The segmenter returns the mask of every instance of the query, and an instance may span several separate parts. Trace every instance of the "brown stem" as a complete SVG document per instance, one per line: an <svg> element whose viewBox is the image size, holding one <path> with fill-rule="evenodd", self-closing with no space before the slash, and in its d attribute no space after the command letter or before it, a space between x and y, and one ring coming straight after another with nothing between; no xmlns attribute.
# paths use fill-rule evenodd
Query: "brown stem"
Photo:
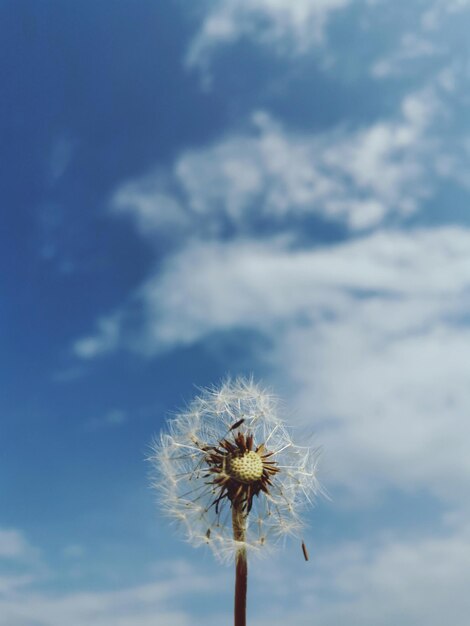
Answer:
<svg viewBox="0 0 470 626"><path fill-rule="evenodd" d="M247 556L245 547L239 547L236 553L235 588L234 611L234 626L246 626L246 608L247 586ZM246 533L245 515L242 509L242 502L233 501L232 506L232 518L233 534L235 541L245 541Z"/></svg>

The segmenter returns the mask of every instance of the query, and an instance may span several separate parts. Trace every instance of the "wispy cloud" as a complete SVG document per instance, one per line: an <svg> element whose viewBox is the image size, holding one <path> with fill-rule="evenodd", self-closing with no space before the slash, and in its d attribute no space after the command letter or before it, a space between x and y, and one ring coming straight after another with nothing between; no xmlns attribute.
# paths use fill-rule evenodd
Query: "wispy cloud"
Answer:
<svg viewBox="0 0 470 626"><path fill-rule="evenodd" d="M312 624L312 613L318 626L333 626L347 622L355 626L372 626L379 623L385 626L425 624L439 626L449 618L455 626L466 626L470 606L467 591L468 565L470 554L470 535L468 524L456 515L442 520L439 535L415 530L400 534L385 530L362 541L351 540L313 547L311 563L302 563L300 551L270 557L269 568L265 561L253 562L251 569L250 619L254 626L280 626L289 622L305 626ZM231 576L225 568L202 566L199 558L192 563L178 560L161 562L154 577L147 582L134 586L124 586L110 590L52 592L25 578L0 577L0 626L64 626L152 626L156 623L171 626L190 626L203 623L212 626L227 622L231 619ZM226 600L226 605L217 601L217 597Z"/></svg>
<svg viewBox="0 0 470 626"><path fill-rule="evenodd" d="M2 609L4 605L8 607L10 601L26 589L44 579L47 569L43 561L42 551L32 544L21 530L14 528L4 528L0 529L0 624L6 626L7 621L3 622L4 616Z"/></svg>
<svg viewBox="0 0 470 626"><path fill-rule="evenodd" d="M95 335L83 338L75 342L74 347L74 351L77 356L83 359L89 359L94 357L99 354L103 354L114 351L118 347L121 333L121 315L119 312L113 315L101 318L97 323L98 331Z"/></svg>
<svg viewBox="0 0 470 626"><path fill-rule="evenodd" d="M264 46L269 46L281 54L298 55L306 52L313 46L323 43L326 28L330 16L350 4L353 0L298 0L294 3L287 3L282 0L218 0L209 4L207 12L204 16L199 31L193 40L187 56L188 65L206 68L211 56L217 47L232 43L242 38L249 38Z"/></svg>
<svg viewBox="0 0 470 626"><path fill-rule="evenodd" d="M364 67L365 71L370 67L372 75L379 79L415 74L430 66L429 61L436 65L448 63L449 59L457 55L464 59L468 56L468 10L470 6L467 0L430 0L426 2L412 2L406 6L374 0L302 0L289 4L280 0L216 0L199 10L200 24L187 53L186 62L189 67L197 67L202 70L206 83L210 84L212 80L209 69L213 57L222 49L244 39L248 40L270 51L274 58L281 56L296 59L320 49L328 63L322 63L323 69L336 68L342 61L333 62L332 50L328 46L327 28L340 18L348 8L356 9L350 18L355 20L355 27L369 39L386 25L387 35L379 45L371 47L368 59ZM348 54L355 55L359 47L348 47ZM364 63L364 56L357 57L357 65Z"/></svg>
<svg viewBox="0 0 470 626"><path fill-rule="evenodd" d="M22 532L16 529L0 528L0 560L24 561L36 556L36 551L27 540Z"/></svg>
<svg viewBox="0 0 470 626"><path fill-rule="evenodd" d="M105 412L103 415L89 419L85 422L84 426L86 430L93 431L104 429L109 429L122 427L127 422L128 418L126 411L118 408L114 408Z"/></svg>
<svg viewBox="0 0 470 626"><path fill-rule="evenodd" d="M470 334L464 323L470 303L470 272L468 262L470 232L460 227L400 232L387 231L334 246L311 250L292 249L286 241L259 243L238 240L231 243L195 244L168 258L161 272L144 284L138 294L141 316L138 332L128 332L125 322L120 329L119 344L148 355L199 341L216 332L229 332L243 328L254 329L269 339L273 348L270 357L286 380L291 380L300 414L323 430L321 436L331 455L338 460L330 472L332 479L345 483L351 491L369 497L375 490L393 486L405 489L425 487L444 498L457 500L461 489L470 486L470 468L464 443L470 435L467 417L470 406L470 395L465 373ZM442 447L443 438L453 445Z"/></svg>
<svg viewBox="0 0 470 626"><path fill-rule="evenodd" d="M412 16L402 29L397 30L391 44L384 51L381 57L372 61L371 73L375 78L382 79L407 75L416 75L416 72L437 74L450 64L454 65L459 64L465 66L468 55L469 45L467 33L470 4L465 0L449 1L435 0L428 3L416 3L415 9Z"/></svg>
<svg viewBox="0 0 470 626"><path fill-rule="evenodd" d="M345 223L352 231L375 227L390 215L405 216L417 210L421 200L432 192L432 178L436 171L441 148L439 130L443 114L437 87L433 85L412 93L403 99L398 116L354 129L341 127L325 133L295 133L288 130L266 113L255 113L247 130L231 134L212 145L184 153L178 158L169 172L158 170L122 186L115 194L113 205L115 213L131 215L143 235L180 237L186 234L216 237L229 225L244 234L261 218L269 218L272 225L285 230L287 219L316 215L324 219Z"/></svg>
<svg viewBox="0 0 470 626"><path fill-rule="evenodd" d="M293 573L291 581L287 578L281 580L275 574L278 570L273 563L266 584L271 590L272 604L255 622L256 626L281 626L289 622L301 626L310 626L314 615L314 622L320 626L334 626L347 623L353 626L372 626L378 624L385 626L426 624L430 626L440 626L448 620L457 626L466 626L470 604L466 590L470 552L470 532L467 524L451 524L438 535L421 533L406 537L388 534L360 542L342 542L336 546L317 550L312 565L315 571L305 569L300 576ZM296 607L288 609L283 602L283 593L296 597Z"/></svg>
<svg viewBox="0 0 470 626"><path fill-rule="evenodd" d="M66 623L72 626L82 626L86 624L90 626L153 626L156 622L170 626L189 626L194 623L194 613L181 607L190 597L201 596L209 599L219 588L220 582L224 575L209 575L207 571L186 562L174 560L160 563L157 574L154 579L140 585L107 591L50 592L34 575L0 575L0 626L30 626L35 625L62 626ZM61 572L50 570L48 581L60 576Z"/></svg>
<svg viewBox="0 0 470 626"><path fill-rule="evenodd" d="M372 76L376 78L383 79L392 76L401 75L414 70L413 62L419 60L442 56L444 52L442 46L438 44L431 38L423 34L417 35L413 31L402 36L399 46L387 55L375 61L372 66L371 71Z"/></svg>
<svg viewBox="0 0 470 626"><path fill-rule="evenodd" d="M63 134L54 141L52 147L49 160L49 179L52 184L56 183L64 174L72 159L76 148L76 143L68 134Z"/></svg>

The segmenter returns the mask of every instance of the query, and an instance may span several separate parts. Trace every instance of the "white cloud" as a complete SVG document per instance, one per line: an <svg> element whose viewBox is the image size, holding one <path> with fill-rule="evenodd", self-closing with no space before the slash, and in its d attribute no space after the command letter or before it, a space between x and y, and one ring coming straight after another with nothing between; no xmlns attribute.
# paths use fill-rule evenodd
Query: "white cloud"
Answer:
<svg viewBox="0 0 470 626"><path fill-rule="evenodd" d="M34 577L26 574L22 575L0 575L0 608L1 606L1 601L2 597L16 592L20 589L29 585L34 581Z"/></svg>
<svg viewBox="0 0 470 626"><path fill-rule="evenodd" d="M240 40L247 39L281 56L297 58L319 47L325 48L327 30L330 23L349 7L360 8L350 21L350 28L373 42L373 34L383 33L382 41L365 62L363 56L357 56L357 65L370 66L371 75L379 79L421 72L429 61L434 64L447 63L450 57L459 56L465 58L468 54L468 40L465 19L470 3L466 0L431 0L409 3L404 11L400 4L384 3L379 0L300 0L290 3L280 0L218 0L206 4L206 8L201 10L202 16L200 27L191 44L185 61L189 67L198 67L203 70L206 83L210 84L212 79L208 72L211 60L218 50ZM325 67L334 67L336 72L342 58L337 59L338 63L331 64L331 50ZM354 56L359 46L348 46L348 55Z"/></svg>
<svg viewBox="0 0 470 626"><path fill-rule="evenodd" d="M362 500L373 498L377 492L391 486L410 493L424 489L432 492L443 500L459 502L462 507L470 504L461 496L470 488L470 465L464 442L470 437L470 428L467 417L470 409L470 389L467 364L470 347L470 331L431 319L438 311L428 312L426 302L411 302L399 303L378 298L377 301L351 307L351 316L344 314L335 322L320 324L315 329L297 330L290 333L278 354L287 375L297 387L297 395L293 403L305 420L317 425L318 435L325 448L324 467L330 481L347 485L349 495Z"/></svg>
<svg viewBox="0 0 470 626"><path fill-rule="evenodd" d="M167 177L163 176L161 172L157 172L123 185L115 194L113 200L113 208L118 213L129 213L137 217L139 227L143 234L160 230L164 230L168 236L173 232L176 236L188 226L188 215L178 199L167 190Z"/></svg>
<svg viewBox="0 0 470 626"><path fill-rule="evenodd" d="M454 16L461 20L461 13L466 11L470 8L470 4L469 0L435 0L426 7L421 17L421 25L424 31L436 31L442 28L442 23L446 18Z"/></svg>
<svg viewBox="0 0 470 626"><path fill-rule="evenodd" d="M354 295L354 290L375 293L386 301L391 298L405 297L419 306L416 322L434 319L457 306L453 298L460 298L469 281L467 259L469 233L464 229L448 228L407 233L393 232L379 232L371 236L330 247L296 251L289 248L289 239L280 238L277 242L257 243L250 240L237 240L231 243L195 243L167 259L159 272L142 286L137 296L144 310L141 320L145 327L146 344L153 350L196 341L211 332L240 326L266 328L269 324L298 319L302 314L311 317L339 310L353 301L362 301ZM116 326L116 342L119 346L123 326ZM95 344L100 345L100 329ZM366 302L375 302L371 296Z"/></svg>
<svg viewBox="0 0 470 626"><path fill-rule="evenodd" d="M371 73L373 77L381 79L389 77L393 75L399 75L413 70L413 62L417 60L438 56L443 54L442 46L438 44L428 36L422 35L418 35L413 32L402 36L399 46L386 56L375 61L372 66Z"/></svg>
<svg viewBox="0 0 470 626"><path fill-rule="evenodd" d="M224 582L224 572L221 576L209 575L199 567L183 562L174 561L160 564L160 576L158 580L137 586L108 591L78 591L66 593L54 593L43 591L28 584L28 580L15 581L10 577L9 584L3 584L0 577L0 626L61 626L65 624L73 626L152 626L156 623L172 626L189 626L194 623L194 615L181 607L182 599L197 596L208 598L216 592Z"/></svg>
<svg viewBox="0 0 470 626"><path fill-rule="evenodd" d="M354 130L342 128L316 134L289 132L265 113L253 114L251 127L246 131L232 134L210 146L183 153L176 161L171 171L165 174L159 170L122 186L114 195L113 210L119 214L131 215L144 235L179 236L183 233L208 237L217 236L229 223L239 232L246 233L257 218L269 218L272 224L281 226L287 218L314 215L330 220L346 223L352 231L378 226L388 215L407 215L417 209L421 200L432 191L431 177L440 152L436 137L441 108L434 88L427 88L404 97L399 115ZM83 346L83 350L93 352L93 346Z"/></svg>
<svg viewBox="0 0 470 626"><path fill-rule="evenodd" d="M418 72L422 75L424 71L430 71L436 75L444 66L458 62L466 65L466 60L468 56L468 24L466 19L470 3L466 0L434 0L423 3L416 3L407 8L413 10L407 14L403 13L403 19L400 25L392 35L392 45L382 53L381 57L373 61L371 69L372 76L379 79L414 74Z"/></svg>
<svg viewBox="0 0 470 626"><path fill-rule="evenodd" d="M470 385L467 362L470 351L470 331L465 324L470 302L470 231L456 227L406 232L383 232L339 245L311 250L292 250L284 239L274 244L237 241L227 244L195 244L168 258L160 273L143 285L138 295L141 311L139 333L128 335L125 325L120 329L119 343L148 355L201 340L214 333L248 327L266 335L272 341L272 363L295 391L295 403L299 414L316 426L330 458L336 459L329 469L330 479L347 485L349 492L366 497L390 485L405 490L428 489L441 497L457 501L470 484L470 465L465 443L469 437Z"/></svg>
<svg viewBox="0 0 470 626"><path fill-rule="evenodd" d="M22 533L16 529L12 529L0 528L0 560L22 560L29 559L35 552Z"/></svg>
<svg viewBox="0 0 470 626"><path fill-rule="evenodd" d="M272 597L270 608L265 601L266 608L254 622L256 626L281 626L287 623L305 626L312 625L312 615L317 626L336 626L341 623L356 626L397 626L413 626L417 625L438 626L448 622L456 626L467 626L470 603L467 591L470 556L470 533L467 525L446 528L440 535L418 534L412 537L385 536L359 542L343 542L334 547L316 549L314 559L308 568L299 563L294 571L292 560L286 565L285 561L270 565L270 572L257 572L258 576L266 578L264 593L266 598ZM285 604L286 595L295 598L296 608L289 610ZM275 574L283 568L293 572L291 578Z"/></svg>
<svg viewBox="0 0 470 626"><path fill-rule="evenodd" d="M10 599L15 597L43 578L46 570L42 558L41 551L30 543L22 531L14 528L0 528L0 626L8 622L2 622L3 614L3 605L7 606Z"/></svg>
<svg viewBox="0 0 470 626"><path fill-rule="evenodd" d="M100 319L97 323L98 331L96 335L92 337L88 337L77 341L74 346L74 351L76 355L83 359L87 359L92 358L99 354L103 354L114 350L118 347L120 328L120 316L117 314Z"/></svg>
<svg viewBox="0 0 470 626"><path fill-rule="evenodd" d="M249 613L252 626L280 626L288 623L304 626L311 625L314 614L317 626L333 626L346 623L356 626L385 626L425 624L429 626L439 626L447 620L456 626L466 626L470 607L467 589L470 557L470 530L466 521L457 514L443 519L438 531L409 530L398 534L387 529L363 539L310 545L311 561L307 564L303 562L300 549L271 555L269 560L252 561L250 565ZM194 561L164 561L159 563L153 580L134 586L124 586L110 590L50 591L50 581L46 590L26 578L0 577L0 626L153 626L158 623L167 626L217 625L231 621L233 572L214 564L206 565L192 552ZM56 571L55 576L60 577L63 572Z"/></svg>
<svg viewBox="0 0 470 626"><path fill-rule="evenodd" d="M293 55L303 54L314 46L323 43L326 26L331 16L350 4L353 0L297 0L291 3L280 0L219 0L210 4L201 26L190 47L187 58L188 65L205 67L210 57L218 46L233 42L246 37L252 39L258 43L272 47L278 51Z"/></svg>

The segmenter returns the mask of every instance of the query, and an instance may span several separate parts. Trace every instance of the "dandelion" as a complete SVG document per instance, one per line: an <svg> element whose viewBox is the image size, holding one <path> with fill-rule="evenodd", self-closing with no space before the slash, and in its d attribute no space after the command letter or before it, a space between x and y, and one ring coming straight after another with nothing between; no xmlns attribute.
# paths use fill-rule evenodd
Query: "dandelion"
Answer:
<svg viewBox="0 0 470 626"><path fill-rule="evenodd" d="M182 527L187 540L195 546L208 545L219 560L235 560L236 569L235 588L235 626L246 626L247 553L264 551L288 535L299 536L302 526L300 514L319 489L316 474L317 452L311 448L295 445L285 424L277 415L277 404L274 398L249 379L228 380L217 388L205 389L192 401L187 410L177 415L169 422L168 429L152 446L153 486L158 490L164 511ZM303 554L307 560L306 545L302 543Z"/></svg>

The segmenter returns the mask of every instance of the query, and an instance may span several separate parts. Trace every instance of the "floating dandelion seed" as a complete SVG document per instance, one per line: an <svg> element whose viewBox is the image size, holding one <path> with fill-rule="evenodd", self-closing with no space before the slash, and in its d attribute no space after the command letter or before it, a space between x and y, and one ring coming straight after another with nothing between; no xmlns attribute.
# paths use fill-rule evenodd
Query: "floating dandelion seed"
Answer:
<svg viewBox="0 0 470 626"><path fill-rule="evenodd" d="M187 410L177 415L169 422L169 431L153 444L151 460L154 471L153 486L158 490L164 510L183 527L187 539L195 546L207 544L218 559L229 560L234 557L236 561L235 626L245 626L245 614L247 565L246 552L264 550L287 535L298 536L302 526L299 514L319 490L316 474L317 452L311 449L294 444L284 423L277 415L275 399L250 380L238 379L223 383L220 387L207 389L192 401Z"/></svg>

